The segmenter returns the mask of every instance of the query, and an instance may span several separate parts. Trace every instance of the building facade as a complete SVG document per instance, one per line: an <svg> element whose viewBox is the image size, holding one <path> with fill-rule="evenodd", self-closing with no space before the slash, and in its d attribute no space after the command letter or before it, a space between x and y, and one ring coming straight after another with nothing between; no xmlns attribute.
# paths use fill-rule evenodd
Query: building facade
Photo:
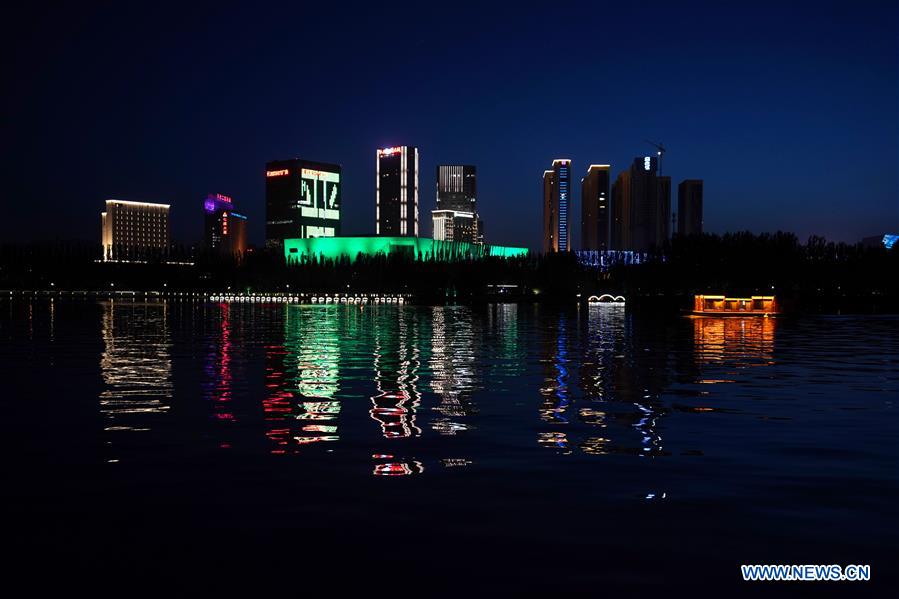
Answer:
<svg viewBox="0 0 899 599"><path fill-rule="evenodd" d="M669 237L670 205L670 196L671 188L670 177L657 175L658 161L655 156L636 157L630 168L620 173L612 187L612 230L611 239L612 249L644 252L655 246L660 246Z"/></svg>
<svg viewBox="0 0 899 599"><path fill-rule="evenodd" d="M418 185L419 157L418 148L411 146L398 146L377 150L376 193L376 234L380 236L419 236L419 189Z"/></svg>
<svg viewBox="0 0 899 599"><path fill-rule="evenodd" d="M476 167L472 165L438 165L437 170L437 192L436 205L438 210L452 210L477 213L477 186Z"/></svg>
<svg viewBox="0 0 899 599"><path fill-rule="evenodd" d="M450 210L432 210L433 239L444 241L460 241L470 243L482 243L483 239L479 237L478 220L475 213Z"/></svg>
<svg viewBox="0 0 899 599"><path fill-rule="evenodd" d="M435 240L425 237L397 236L393 237L381 236L318 238L285 240L284 256L287 263L298 261L314 256L325 259L349 258L352 262L360 255L371 257L381 255L401 254L416 260L427 260L448 261L476 259L489 257L502 258L513 258L527 256L529 252L527 248Z"/></svg>
<svg viewBox="0 0 899 599"><path fill-rule="evenodd" d="M688 179L681 182L678 187L677 230L680 235L687 235L702 234L703 230L703 181L698 179Z"/></svg>
<svg viewBox="0 0 899 599"><path fill-rule="evenodd" d="M477 210L477 190L476 167L472 165L438 165L436 183L437 189L436 210L432 211L433 238L450 241L461 241L471 243L483 243L483 225Z"/></svg>
<svg viewBox="0 0 899 599"><path fill-rule="evenodd" d="M340 235L341 213L341 165L298 159L271 161L266 164L266 247L283 247L283 240L291 238L331 237Z"/></svg>
<svg viewBox="0 0 899 599"><path fill-rule="evenodd" d="M204 221L205 245L207 249L225 255L242 255L246 250L246 216L234 211L232 199L228 196L221 194L208 194L204 204Z"/></svg>
<svg viewBox="0 0 899 599"><path fill-rule="evenodd" d="M570 177L571 161L567 159L557 159L553 161L552 169L544 171L543 180L543 249L545 253L553 251L559 252L570 251L570 235L568 218L569 214L570 192Z"/></svg>
<svg viewBox="0 0 899 599"><path fill-rule="evenodd" d="M611 216L610 197L610 165L590 165L586 175L582 180L581 211L581 249L590 251L607 250L610 246L610 220Z"/></svg>
<svg viewBox="0 0 899 599"><path fill-rule="evenodd" d="M170 205L163 204L109 199L105 202L106 210L101 213L101 242L104 261L142 261L161 258L167 256L170 245L170 222L169 217Z"/></svg>

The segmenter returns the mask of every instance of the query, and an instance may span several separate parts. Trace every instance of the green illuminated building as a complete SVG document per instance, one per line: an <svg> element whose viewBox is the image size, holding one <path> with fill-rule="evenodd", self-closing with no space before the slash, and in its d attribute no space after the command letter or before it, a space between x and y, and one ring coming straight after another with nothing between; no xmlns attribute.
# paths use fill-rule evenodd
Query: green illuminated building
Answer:
<svg viewBox="0 0 899 599"><path fill-rule="evenodd" d="M451 260L493 257L511 258L528 255L527 248L511 247L451 241L444 241L418 237L398 237L369 236L365 237L325 237L284 239L285 258L289 262L315 257L334 260L345 256L355 261L359 254L369 256L399 252L408 254L419 260Z"/></svg>

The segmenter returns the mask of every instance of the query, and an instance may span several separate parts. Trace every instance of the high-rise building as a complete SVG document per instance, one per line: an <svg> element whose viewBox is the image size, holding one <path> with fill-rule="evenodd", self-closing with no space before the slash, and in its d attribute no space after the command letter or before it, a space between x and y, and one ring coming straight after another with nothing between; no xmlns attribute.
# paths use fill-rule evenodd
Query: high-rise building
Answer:
<svg viewBox="0 0 899 599"><path fill-rule="evenodd" d="M629 169L621 172L612 187L612 233L611 237L612 249L619 250L648 251L651 247L660 245L669 237L670 201L670 177L657 175L658 162L655 156L636 157Z"/></svg>
<svg viewBox="0 0 899 599"><path fill-rule="evenodd" d="M443 241L460 241L474 243L478 243L478 222L477 217L474 213L451 210L432 210L433 239Z"/></svg>
<svg viewBox="0 0 899 599"><path fill-rule="evenodd" d="M283 239L318 237L332 237L340 235L341 204L341 165L297 159L268 162L266 168L266 247L283 247Z"/></svg>
<svg viewBox="0 0 899 599"><path fill-rule="evenodd" d="M417 148L412 146L398 146L377 150L376 199L376 234L380 236L419 236L419 206L418 187L419 153Z"/></svg>
<svg viewBox="0 0 899 599"><path fill-rule="evenodd" d="M657 176L657 195L655 207L655 218L653 219L654 231L654 244L659 245L670 239L671 234L675 223L671 220L671 176L660 176Z"/></svg>
<svg viewBox="0 0 899 599"><path fill-rule="evenodd" d="M681 182L678 187L678 205L677 214L678 226L677 230L680 235L702 234L703 230L703 181L699 179L688 179Z"/></svg>
<svg viewBox="0 0 899 599"><path fill-rule="evenodd" d="M581 211L581 249L586 250L609 250L610 220L610 165L590 165L586 175L582 180Z"/></svg>
<svg viewBox="0 0 899 599"><path fill-rule="evenodd" d="M570 175L571 161L567 159L557 159L553 161L552 169L544 171L543 180L544 209L543 228L543 252L557 251L561 252L570 250L569 224L568 220L570 196Z"/></svg>
<svg viewBox="0 0 899 599"><path fill-rule="evenodd" d="M451 241L460 241L472 243L483 243L483 226L477 211L476 167L471 165L438 165L437 170L437 187L436 210L432 211L433 239Z"/></svg>
<svg viewBox="0 0 899 599"><path fill-rule="evenodd" d="M101 241L104 261L139 261L166 256L170 245L169 204L164 204L106 199L106 210L101 213Z"/></svg>
<svg viewBox="0 0 899 599"><path fill-rule="evenodd" d="M452 210L477 213L477 196L476 167L472 165L438 165L437 170L437 210Z"/></svg>
<svg viewBox="0 0 899 599"><path fill-rule="evenodd" d="M225 255L243 254L246 250L246 216L234 211L232 199L228 196L221 194L209 194L204 202L205 224L205 242L207 249L215 251Z"/></svg>

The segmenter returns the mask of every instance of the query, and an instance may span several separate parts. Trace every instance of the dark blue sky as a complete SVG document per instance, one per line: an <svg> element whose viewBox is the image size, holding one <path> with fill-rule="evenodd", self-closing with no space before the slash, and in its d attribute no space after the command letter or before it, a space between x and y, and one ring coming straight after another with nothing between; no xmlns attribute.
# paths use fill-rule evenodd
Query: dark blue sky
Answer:
<svg viewBox="0 0 899 599"><path fill-rule="evenodd" d="M653 151L643 139L662 140L668 148L664 168L675 184L684 177L705 179L705 227L710 232L786 230L848 241L899 227L899 11L895 2L797 3L664 2L559 4L365 3L363 8L335 3L252 6L218 3L190 9L120 3L92 7L45 8L4 19L2 45L7 60L2 123L4 218L0 220L0 239L97 238L104 198L171 202L176 240L190 243L201 238L202 200L207 192L227 193L251 219L251 241L263 241L265 161L293 157L341 163L344 169L344 233L373 233L375 148L406 143L421 148L422 233L430 234L429 212L434 203L434 166L439 163L474 163L479 172L479 202L489 242L538 247L541 215L541 175L554 158L572 158L578 178L592 163L612 163L613 177L637 156Z"/></svg>

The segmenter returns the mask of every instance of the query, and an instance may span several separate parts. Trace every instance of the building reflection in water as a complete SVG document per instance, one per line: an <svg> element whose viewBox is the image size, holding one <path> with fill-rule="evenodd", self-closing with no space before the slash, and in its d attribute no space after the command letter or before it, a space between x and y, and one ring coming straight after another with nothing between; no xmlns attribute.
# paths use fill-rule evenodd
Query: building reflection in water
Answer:
<svg viewBox="0 0 899 599"><path fill-rule="evenodd" d="M374 466L372 474L376 476L406 476L423 473L425 469L423 464L417 460L408 460L406 461L392 461L377 463ZM386 456L386 459L393 459L393 456Z"/></svg>
<svg viewBox="0 0 899 599"><path fill-rule="evenodd" d="M647 456L663 455L662 439L659 429L659 420L667 411L659 397L672 378L672 369L668 362L669 349L665 336L658 336L650 322L644 330L635 329L635 320L628 316L623 306L599 304L580 309L576 315L562 313L542 344L546 353L540 418L552 428L538 432L537 443L564 454L579 450L587 454L628 453ZM642 351L651 345L653 352Z"/></svg>
<svg viewBox="0 0 899 599"><path fill-rule="evenodd" d="M172 344L167 323L167 303L139 303L110 300L103 304L102 323L101 328L104 347L100 360L100 369L104 387L99 397L100 411L107 420L105 431L146 431L151 429L156 417L169 411L172 394Z"/></svg>
<svg viewBox="0 0 899 599"><path fill-rule="evenodd" d="M232 407L233 379L232 364L233 360L232 321L230 304L224 303L218 305L219 315L219 330L218 335L212 338L207 353L205 372L206 383L205 388L207 399L212 402L212 411L215 419L223 421L231 421L235 419Z"/></svg>
<svg viewBox="0 0 899 599"><path fill-rule="evenodd" d="M458 307L436 307L431 308L431 352L429 363L431 378L431 389L440 397L440 402L433 410L440 415L432 420L430 428L444 435L453 435L471 428L464 420L476 411L471 398L477 380L474 349L475 345L473 319L470 309Z"/></svg>
<svg viewBox="0 0 899 599"><path fill-rule="evenodd" d="M416 423L416 411L422 400L418 390L420 355L417 312L394 306L378 306L373 308L377 322L374 332L374 349L373 354L376 394L371 397L372 406L368 414L379 424L384 438L391 439L421 436L422 431Z"/></svg>
<svg viewBox="0 0 899 599"><path fill-rule="evenodd" d="M295 305L284 305L283 344L273 344L266 347L266 381L267 395L263 402L264 417L270 424L266 434L276 445L271 452L278 454L298 451L299 446L339 440L337 421L342 406L336 396L339 390L339 364L341 340L337 307L311 307Z"/></svg>
<svg viewBox="0 0 899 599"><path fill-rule="evenodd" d="M538 432L537 440L540 445L552 448L563 453L570 453L569 440L566 430L569 423L570 392L569 387L570 370L568 342L568 329L570 322L568 315L560 313L554 323L546 329L542 344L546 355L542 359L544 380L540 392L543 398L539 412L541 420L553 425L553 430Z"/></svg>
<svg viewBox="0 0 899 599"><path fill-rule="evenodd" d="M610 418L605 403L615 401L619 392L625 395L633 388L632 381L628 380L625 356L626 322L624 306L612 304L587 304L586 318L581 320L582 327L586 323L586 334L585 347L579 368L579 379L580 387L587 405L579 408L577 414L579 422L599 431L586 438L578 444L583 452L596 455L610 453L611 442L606 431Z"/></svg>
<svg viewBox="0 0 899 599"><path fill-rule="evenodd" d="M776 318L756 317L693 317L694 360L699 365L725 364L729 366L738 367L773 364ZM710 379L700 382L717 382Z"/></svg>
<svg viewBox="0 0 899 599"><path fill-rule="evenodd" d="M611 371L611 401L607 409L608 439L595 448L594 453L628 453L648 457L660 456L665 454L661 432L660 421L670 411L661 400L661 395L674 379L674 368L671 357L675 352L671 336L664 334L664 325L648 319L638 319L627 314L625 308L618 306L616 315L606 322L602 318L602 308L595 314L591 312L591 329L603 330L605 324L611 330L620 331L619 349L613 350L613 365ZM638 436L634 442L632 433Z"/></svg>
<svg viewBox="0 0 899 599"><path fill-rule="evenodd" d="M550 333L544 341L544 345L548 351L548 356L544 361L544 385L541 389L541 393L544 397L540 411L541 419L548 422L565 424L569 422L567 412L570 403L569 382L569 353L567 348L569 323L566 315L561 313L552 328ZM567 442L564 433L548 433L541 437L541 443L561 447L567 447Z"/></svg>
<svg viewBox="0 0 899 599"><path fill-rule="evenodd" d="M491 338L497 341L496 345L490 349L493 358L493 362L499 366L499 374L511 377L519 376L524 373L524 365L527 357L523 355L519 340L519 304L492 304L488 307L487 316L487 327Z"/></svg>

